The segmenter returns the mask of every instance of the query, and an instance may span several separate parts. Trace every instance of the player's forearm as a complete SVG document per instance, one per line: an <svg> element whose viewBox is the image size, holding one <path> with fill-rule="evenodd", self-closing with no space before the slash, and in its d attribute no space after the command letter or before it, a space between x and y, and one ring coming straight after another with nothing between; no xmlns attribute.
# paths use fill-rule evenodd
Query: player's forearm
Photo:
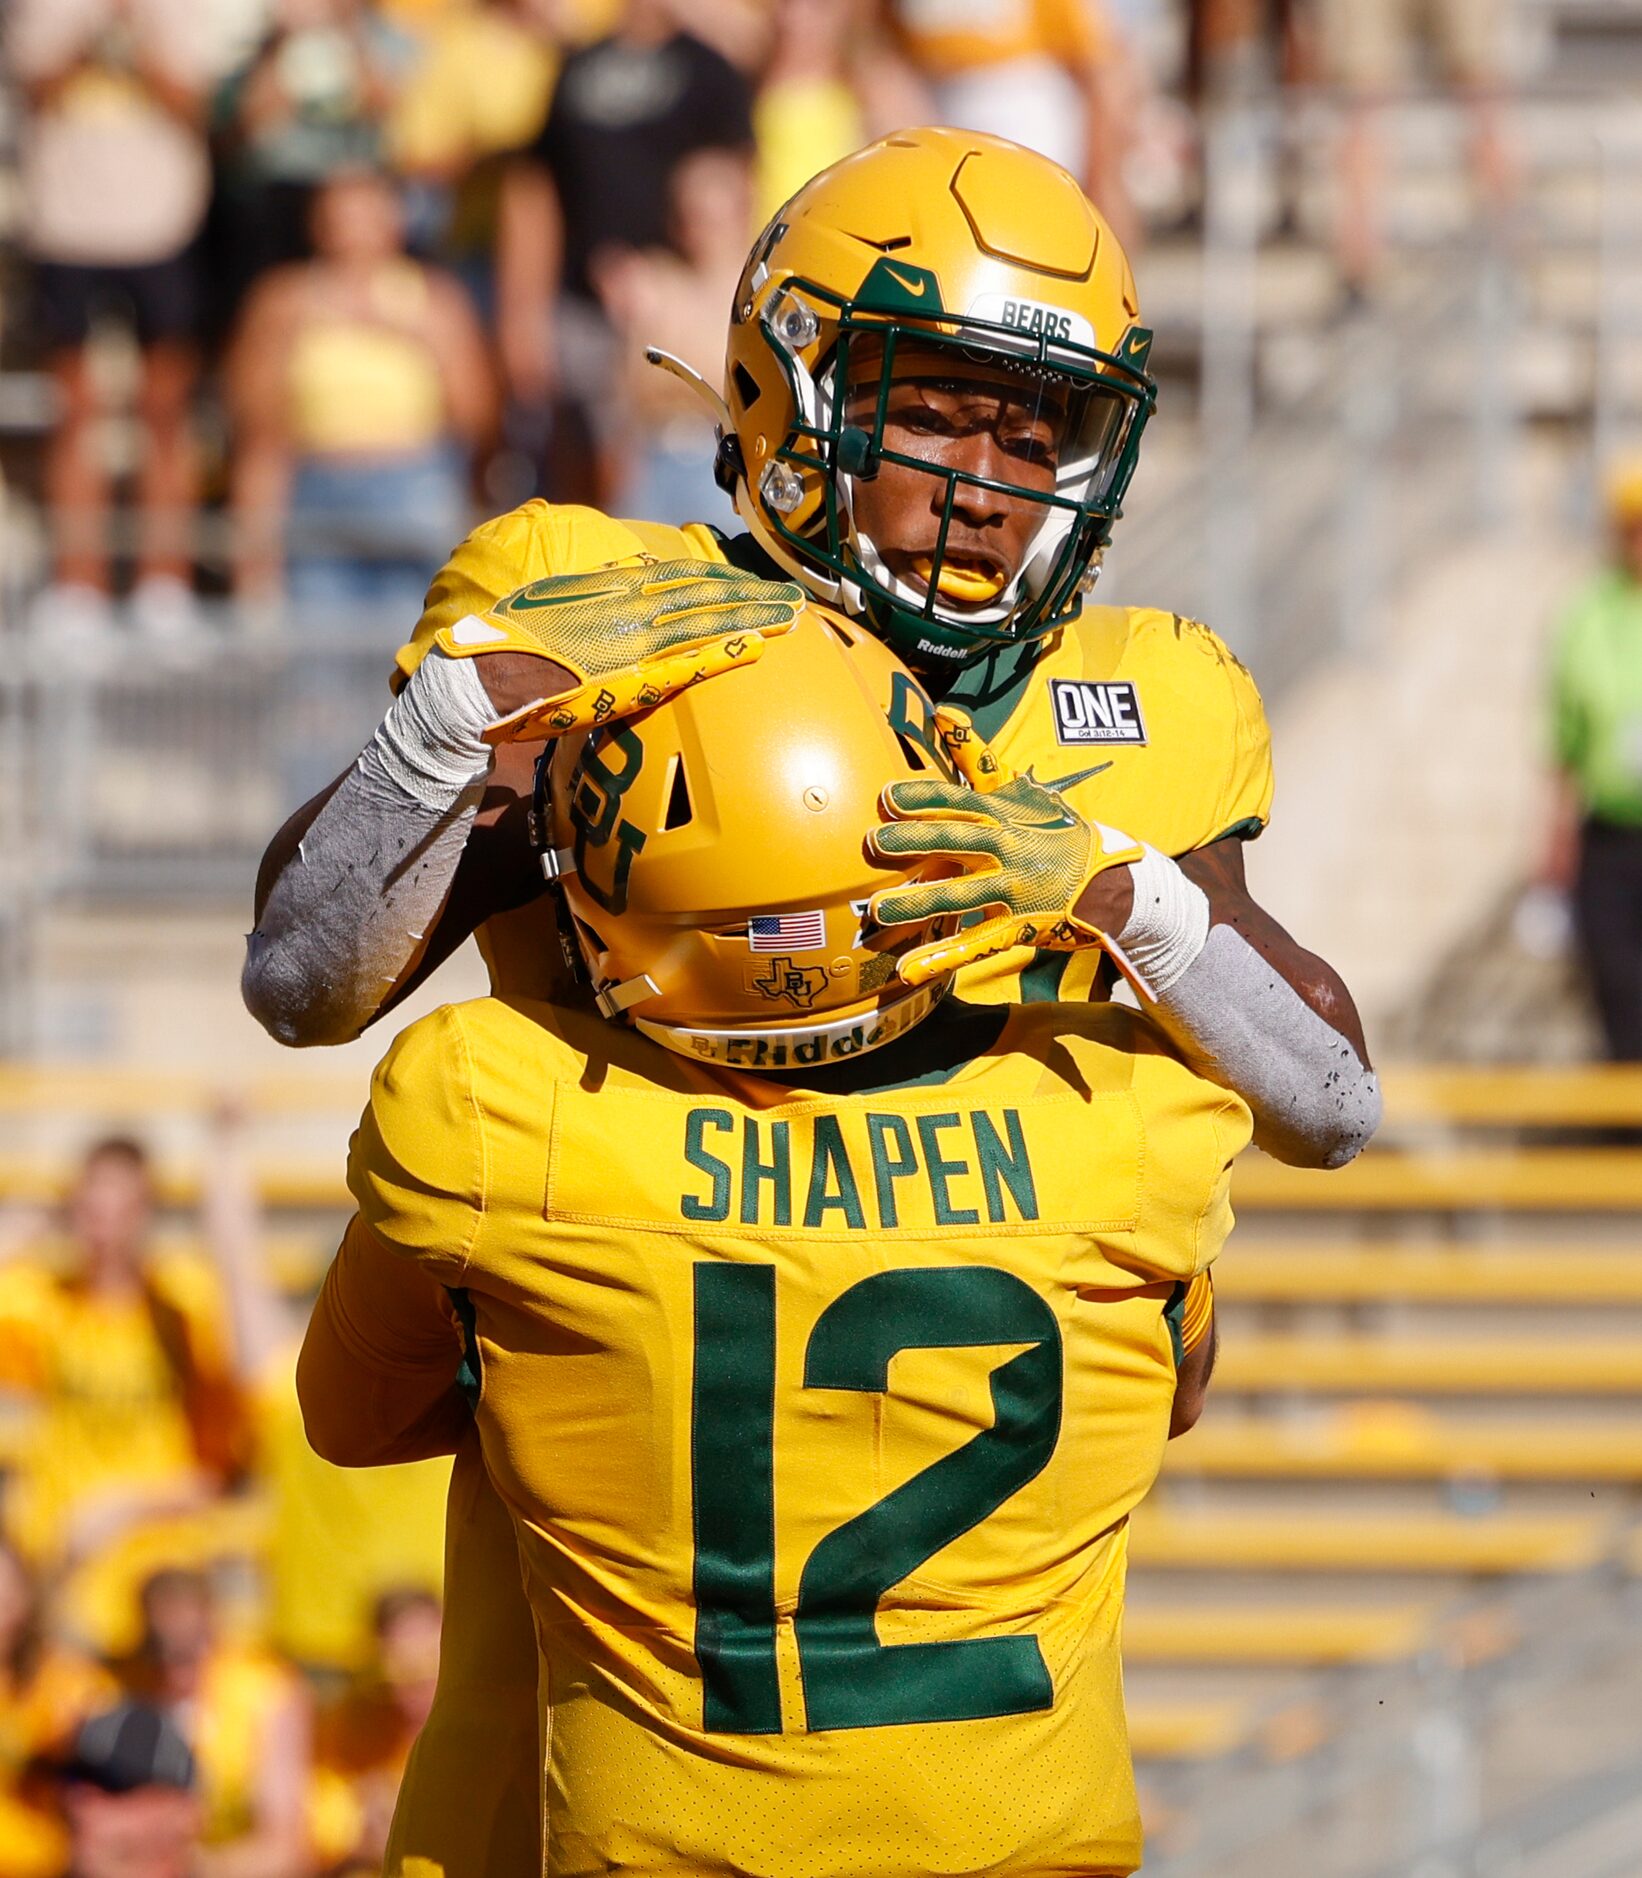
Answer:
<svg viewBox="0 0 1642 1878"><path fill-rule="evenodd" d="M324 1460L350 1467L396 1464L453 1453L472 1420L457 1381L463 1345L444 1293L434 1280L388 1250L357 1217L350 1223L315 1304L296 1365L297 1392L310 1445Z"/></svg>
<svg viewBox="0 0 1642 1878"><path fill-rule="evenodd" d="M495 714L469 661L441 661L418 670L350 771L343 777L267 886L248 945L241 990L248 1008L275 1038L293 1046L337 1043L359 1035L412 970L447 900L479 806L490 754L479 738Z"/></svg>
<svg viewBox="0 0 1642 1878"><path fill-rule="evenodd" d="M1240 1094L1253 1111L1255 1142L1277 1158L1294 1165L1334 1169L1355 1157L1377 1130L1382 1112L1378 1079L1359 1046L1317 1010L1315 985L1309 998L1229 924L1212 924L1202 952L1174 985L1159 998L1152 1014L1181 1050L1202 1072Z"/></svg>
<svg viewBox="0 0 1642 1878"><path fill-rule="evenodd" d="M1355 1007L1345 984L1327 963L1302 948L1250 898L1243 883L1241 843L1222 843L1176 863L1152 851L1130 871L1133 890L1120 914L1107 909L1105 925L1155 996L1153 1017L1194 1065L1244 1098L1254 1113L1256 1142L1279 1159L1300 1166L1339 1167L1359 1153L1380 1124L1381 1098Z"/></svg>

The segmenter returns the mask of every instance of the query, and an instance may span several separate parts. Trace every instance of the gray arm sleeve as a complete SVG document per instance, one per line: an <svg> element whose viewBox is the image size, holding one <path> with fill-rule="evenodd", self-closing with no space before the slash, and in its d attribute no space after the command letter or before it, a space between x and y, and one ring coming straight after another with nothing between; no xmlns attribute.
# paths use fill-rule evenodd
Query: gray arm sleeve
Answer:
<svg viewBox="0 0 1642 1878"><path fill-rule="evenodd" d="M468 785L442 813L410 797L386 774L368 745L307 832L296 855L273 884L257 928L248 937L241 992L248 1009L276 1040L295 1047L350 1041L362 1032L412 965L425 935L445 903L483 792L483 778Z"/></svg>
<svg viewBox="0 0 1642 1878"><path fill-rule="evenodd" d="M1347 1039L1319 1016L1233 926L1216 924L1196 959L1152 1007L1153 1015L1187 1057L1206 1074L1244 1097L1253 1111L1255 1141L1278 1159L1299 1166L1337 1168L1354 1158L1374 1135L1382 1116L1379 1081Z"/></svg>
<svg viewBox="0 0 1642 1878"><path fill-rule="evenodd" d="M423 660L356 761L308 830L295 856L273 883L257 929L249 937L241 991L248 1009L278 1041L297 1046L343 1042L359 1036L415 961L424 938L444 906L481 799L491 754L482 739L495 714L473 662L434 653Z"/></svg>

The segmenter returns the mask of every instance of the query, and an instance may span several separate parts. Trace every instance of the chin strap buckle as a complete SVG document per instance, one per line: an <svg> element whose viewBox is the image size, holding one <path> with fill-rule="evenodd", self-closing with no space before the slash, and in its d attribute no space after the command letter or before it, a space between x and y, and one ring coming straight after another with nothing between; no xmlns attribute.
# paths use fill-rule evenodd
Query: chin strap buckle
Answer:
<svg viewBox="0 0 1642 1878"><path fill-rule="evenodd" d="M554 848L543 844L538 852L542 874L548 882L557 882L576 872L573 851L569 848Z"/></svg>
<svg viewBox="0 0 1642 1878"><path fill-rule="evenodd" d="M595 993L595 1001L600 1012L606 1019L613 1019L641 1001L659 995L659 988L648 974L641 974L623 982L599 988Z"/></svg>

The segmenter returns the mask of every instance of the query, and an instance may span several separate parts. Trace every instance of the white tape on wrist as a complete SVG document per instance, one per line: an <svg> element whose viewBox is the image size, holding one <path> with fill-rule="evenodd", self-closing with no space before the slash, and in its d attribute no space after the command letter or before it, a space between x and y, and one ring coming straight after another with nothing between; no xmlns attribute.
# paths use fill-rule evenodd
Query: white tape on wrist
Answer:
<svg viewBox="0 0 1642 1878"><path fill-rule="evenodd" d="M1152 999L1161 999L1180 979L1203 951L1210 930L1210 910L1207 895L1167 856L1143 842L1141 859L1131 865L1134 895L1132 913L1115 942ZM1102 840L1109 845L1130 845L1130 838L1101 829Z"/></svg>
<svg viewBox="0 0 1642 1878"><path fill-rule="evenodd" d="M446 811L465 789L487 772L492 752L481 739L499 717L472 659L450 659L431 649L401 690L360 759L362 766L375 760L391 780L411 798L438 812Z"/></svg>

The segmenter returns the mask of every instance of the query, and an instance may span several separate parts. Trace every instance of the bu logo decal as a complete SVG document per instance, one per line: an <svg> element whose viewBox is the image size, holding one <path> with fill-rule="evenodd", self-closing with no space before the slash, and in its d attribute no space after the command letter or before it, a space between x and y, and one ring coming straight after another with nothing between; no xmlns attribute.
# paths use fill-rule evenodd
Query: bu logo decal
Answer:
<svg viewBox="0 0 1642 1878"><path fill-rule="evenodd" d="M1145 745L1147 738L1136 687L1132 681L1049 680L1057 740L1061 745L1122 744Z"/></svg>

